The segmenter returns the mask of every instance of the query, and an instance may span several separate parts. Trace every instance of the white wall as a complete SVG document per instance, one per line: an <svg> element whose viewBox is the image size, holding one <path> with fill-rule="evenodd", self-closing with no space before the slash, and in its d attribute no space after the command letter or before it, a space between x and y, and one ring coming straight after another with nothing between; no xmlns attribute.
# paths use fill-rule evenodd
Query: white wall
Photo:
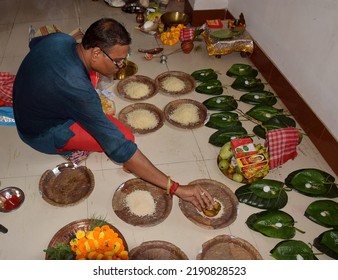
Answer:
<svg viewBox="0 0 338 280"><path fill-rule="evenodd" d="M194 10L213 10L226 9L228 5L228 0L188 0L191 6Z"/></svg>
<svg viewBox="0 0 338 280"><path fill-rule="evenodd" d="M330 132L338 139L338 17L338 0L332 0L251 0L229 0L228 7L231 14L235 16L243 12L246 20L248 31L275 64L327 127Z"/></svg>

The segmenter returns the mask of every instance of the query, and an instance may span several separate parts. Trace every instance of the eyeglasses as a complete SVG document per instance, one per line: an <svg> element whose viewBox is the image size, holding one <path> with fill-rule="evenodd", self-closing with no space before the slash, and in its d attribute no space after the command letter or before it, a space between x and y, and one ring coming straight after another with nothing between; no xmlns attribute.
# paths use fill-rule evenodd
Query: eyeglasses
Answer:
<svg viewBox="0 0 338 280"><path fill-rule="evenodd" d="M101 50L114 64L118 69L121 69L125 67L126 66L126 62L127 58L119 59L117 60L110 57L107 52L105 52L102 48Z"/></svg>

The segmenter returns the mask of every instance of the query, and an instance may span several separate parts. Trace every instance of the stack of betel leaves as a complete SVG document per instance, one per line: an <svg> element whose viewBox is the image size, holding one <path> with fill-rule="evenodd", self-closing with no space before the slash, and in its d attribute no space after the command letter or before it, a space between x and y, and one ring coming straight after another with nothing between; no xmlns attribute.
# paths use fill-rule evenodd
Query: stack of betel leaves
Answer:
<svg viewBox="0 0 338 280"><path fill-rule="evenodd" d="M288 187L293 189L304 195L311 197L326 198L331 198L329 199L325 199L317 200L309 204L304 214L308 219L322 226L330 229L322 233L316 238L314 240L313 244L315 248L334 259L338 259L338 203L330 199L338 197L338 190L337 185L335 182L335 178L330 174L321 170L313 168L309 168L305 169L299 169L289 174L285 180L285 183Z"/></svg>

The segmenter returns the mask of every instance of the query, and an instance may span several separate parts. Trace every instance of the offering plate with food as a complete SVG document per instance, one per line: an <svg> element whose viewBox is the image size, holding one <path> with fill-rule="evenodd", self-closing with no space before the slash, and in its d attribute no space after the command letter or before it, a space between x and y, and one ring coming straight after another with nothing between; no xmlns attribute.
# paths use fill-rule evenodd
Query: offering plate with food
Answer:
<svg viewBox="0 0 338 280"><path fill-rule="evenodd" d="M239 183L251 183L257 180L265 177L269 172L269 157L267 152L265 148L260 144L254 144L250 138L243 138L241 139L234 139L229 142L225 143L222 147L219 153L217 160L218 167L226 177L230 179Z"/></svg>

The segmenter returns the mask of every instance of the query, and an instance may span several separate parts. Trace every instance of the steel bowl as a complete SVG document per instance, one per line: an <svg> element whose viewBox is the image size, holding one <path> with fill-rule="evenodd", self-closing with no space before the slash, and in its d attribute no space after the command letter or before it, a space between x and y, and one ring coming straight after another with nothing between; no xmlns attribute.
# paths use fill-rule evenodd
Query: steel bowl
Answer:
<svg viewBox="0 0 338 280"><path fill-rule="evenodd" d="M177 26L179 24L187 25L190 21L190 19L188 15L183 12L165 12L161 17L161 22L167 27Z"/></svg>

